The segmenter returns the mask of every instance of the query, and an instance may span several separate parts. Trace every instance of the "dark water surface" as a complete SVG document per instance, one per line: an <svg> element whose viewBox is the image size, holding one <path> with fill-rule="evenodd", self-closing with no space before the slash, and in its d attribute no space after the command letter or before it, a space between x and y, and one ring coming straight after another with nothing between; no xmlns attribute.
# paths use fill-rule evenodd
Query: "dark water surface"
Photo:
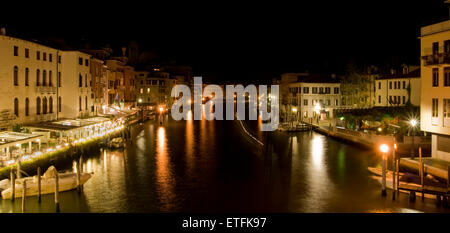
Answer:
<svg viewBox="0 0 450 233"><path fill-rule="evenodd" d="M148 122L134 127L132 131L133 141L124 151L104 151L85 159L84 170L96 173L86 184L81 195L74 191L60 193L61 212L68 212L446 212L450 211L441 207L436 207L434 200L427 200L423 203L419 197L415 203L409 203L407 194L402 194L398 200L392 201L391 193L384 199L380 194L380 185L367 170L367 166L380 166L380 158L375 154L364 149L335 140L313 132L305 132L293 134L275 132L272 139L273 153L268 153L245 135L236 121L175 121L167 119L161 127L158 122ZM38 205L36 196L27 198L27 212L55 212L54 195L44 195L42 203ZM13 205L10 200L1 200L1 212L21 212L21 200L17 199ZM248 123L249 132L258 127L258 121ZM254 133L263 140L262 132Z"/></svg>

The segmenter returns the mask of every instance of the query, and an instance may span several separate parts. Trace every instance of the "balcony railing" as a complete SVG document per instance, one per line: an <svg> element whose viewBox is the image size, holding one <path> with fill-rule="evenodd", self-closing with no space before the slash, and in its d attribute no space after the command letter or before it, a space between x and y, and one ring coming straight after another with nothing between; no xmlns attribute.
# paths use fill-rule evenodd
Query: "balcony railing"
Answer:
<svg viewBox="0 0 450 233"><path fill-rule="evenodd" d="M37 122L41 122L50 121L56 120L56 113L48 113L46 114L41 114L36 116L36 118Z"/></svg>
<svg viewBox="0 0 450 233"><path fill-rule="evenodd" d="M36 89L36 91L42 94L46 93L47 94L56 94L57 87L56 89L56 87L48 86L37 86Z"/></svg>
<svg viewBox="0 0 450 233"><path fill-rule="evenodd" d="M435 65L446 64L450 64L450 53L439 53L437 54L422 56L422 58L424 61L424 65L426 66Z"/></svg>

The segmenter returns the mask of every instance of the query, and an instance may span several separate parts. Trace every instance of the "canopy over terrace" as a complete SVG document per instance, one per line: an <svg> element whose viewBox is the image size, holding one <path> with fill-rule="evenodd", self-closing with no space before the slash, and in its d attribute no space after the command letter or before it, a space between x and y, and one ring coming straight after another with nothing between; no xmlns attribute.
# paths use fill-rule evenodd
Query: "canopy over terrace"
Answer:
<svg viewBox="0 0 450 233"><path fill-rule="evenodd" d="M6 158L3 157L10 158L11 156L11 152L10 147L14 147L18 148L17 152L18 152L17 156L21 154L22 152L22 145L26 143L28 143L28 151L25 153L31 153L32 151L32 142L38 142L40 145L40 142L44 135L14 132L8 131L3 131L5 132L0 132L0 149L2 157L1 161L2 161Z"/></svg>
<svg viewBox="0 0 450 233"><path fill-rule="evenodd" d="M49 122L44 122L23 126L33 132L44 132L50 132L46 139L51 141L56 138L61 142L65 139L68 141L74 139L91 136L92 134L99 133L105 127L112 123L109 118L101 117L90 117L92 118L74 119L63 119L55 121Z"/></svg>

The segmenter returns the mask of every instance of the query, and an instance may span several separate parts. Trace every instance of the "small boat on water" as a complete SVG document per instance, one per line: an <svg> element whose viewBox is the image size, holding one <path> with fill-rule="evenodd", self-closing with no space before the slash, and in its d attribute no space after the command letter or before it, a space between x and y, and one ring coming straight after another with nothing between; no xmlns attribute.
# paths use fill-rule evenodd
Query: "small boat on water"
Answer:
<svg viewBox="0 0 450 233"><path fill-rule="evenodd" d="M406 185L418 187L422 186L418 184L410 181L416 180L417 181L418 180L418 176L413 174L400 172L399 175L400 185ZM380 168L368 167L369 172L370 172L375 175L371 177L376 180L381 184L382 182L382 169ZM392 190L393 188L393 172L391 171L387 171L386 174L386 188ZM436 199L436 195L424 194L424 197L430 199ZM400 192L409 194L409 191L401 189L400 188ZM416 192L417 197L418 196L422 196L422 192ZM434 178L428 177L429 180L434 182ZM394 187L394 190L397 190L397 187Z"/></svg>
<svg viewBox="0 0 450 233"><path fill-rule="evenodd" d="M109 142L108 147L112 149L116 149L123 148L125 144L123 138L119 137L113 139Z"/></svg>
<svg viewBox="0 0 450 233"><path fill-rule="evenodd" d="M54 193L55 189L55 177L57 173L59 176L59 192L68 191L78 188L77 173L58 173L55 167L51 165L47 170L41 178L41 194L47 194ZM15 181L15 197L22 197L23 191L23 184L26 179L26 196L34 196L38 195L38 179L36 175L32 177L28 177L17 179ZM3 199L12 199L12 192L11 183L9 179L4 180L0 181L0 188L4 189L1 193ZM80 185L83 185L85 183L91 178L93 173L80 173Z"/></svg>

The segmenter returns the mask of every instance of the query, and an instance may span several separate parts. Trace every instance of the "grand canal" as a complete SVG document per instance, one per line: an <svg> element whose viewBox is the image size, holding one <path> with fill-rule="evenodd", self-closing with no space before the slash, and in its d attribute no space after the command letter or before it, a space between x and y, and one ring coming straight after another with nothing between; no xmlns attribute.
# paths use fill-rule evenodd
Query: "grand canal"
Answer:
<svg viewBox="0 0 450 233"><path fill-rule="evenodd" d="M176 121L166 118L163 124L152 121L136 125L132 130L132 143L123 151L101 151L86 158L83 166L85 171L94 172L94 176L85 184L83 192L79 194L75 191L60 193L61 212L238 212L444 212L449 210L442 207L436 207L434 200L426 200L422 202L420 198L414 203L409 203L407 194L402 194L396 201L392 201L390 194L384 198L380 196L380 184L372 179L367 166L380 166L380 157L373 152L334 140L314 132L305 132L293 134L274 132L269 153L246 136L236 121ZM27 198L27 212L55 212L54 195L44 195L42 203L38 205L36 197ZM1 200L1 212L21 212L21 203L18 199L13 205L10 200ZM258 121L247 123L252 132L257 132ZM262 139L263 134L260 132L254 134ZM72 165L68 164L66 168L58 168L70 170Z"/></svg>

